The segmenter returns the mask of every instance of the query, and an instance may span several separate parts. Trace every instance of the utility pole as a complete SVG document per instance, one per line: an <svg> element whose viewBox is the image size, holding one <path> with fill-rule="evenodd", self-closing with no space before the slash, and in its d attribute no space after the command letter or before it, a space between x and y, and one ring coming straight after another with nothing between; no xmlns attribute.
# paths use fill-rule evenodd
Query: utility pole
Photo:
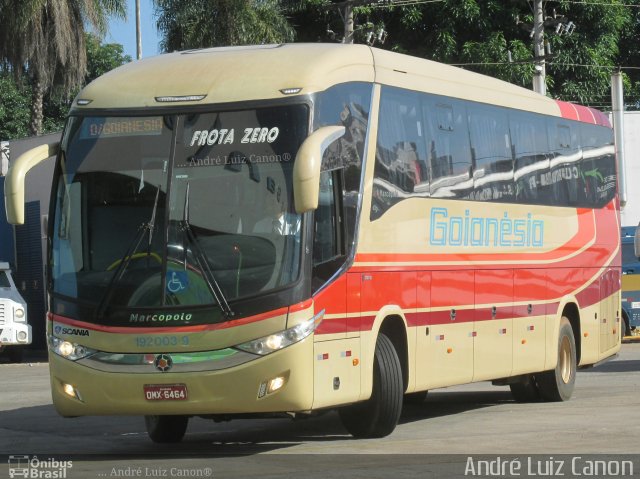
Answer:
<svg viewBox="0 0 640 479"><path fill-rule="evenodd" d="M543 0L535 0L534 11L534 22L533 31L534 45L535 71L533 81L533 87L534 91L546 96L546 79L544 41L544 19Z"/></svg>
<svg viewBox="0 0 640 479"><path fill-rule="evenodd" d="M619 191L620 203L623 208L626 204L628 198L627 193L624 139L624 94L622 76L622 72L618 71L612 74L611 81L612 115L614 131L615 141L616 156L618 163Z"/></svg>
<svg viewBox="0 0 640 479"><path fill-rule="evenodd" d="M353 6L352 2L348 1L344 5L345 9L343 18L344 22L344 34L343 43L348 44L354 44L354 21Z"/></svg>
<svg viewBox="0 0 640 479"><path fill-rule="evenodd" d="M141 31L140 8L140 0L136 0L135 4L136 12L136 32L137 54L137 60L140 60L142 57L142 48Z"/></svg>

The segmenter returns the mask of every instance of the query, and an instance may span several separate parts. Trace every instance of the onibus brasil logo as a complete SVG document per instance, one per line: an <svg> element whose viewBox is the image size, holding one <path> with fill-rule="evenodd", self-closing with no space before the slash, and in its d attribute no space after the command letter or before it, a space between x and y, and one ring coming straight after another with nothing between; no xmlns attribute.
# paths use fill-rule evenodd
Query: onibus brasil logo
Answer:
<svg viewBox="0 0 640 479"><path fill-rule="evenodd" d="M36 456L31 457L27 455L10 455L8 459L9 475L11 479L21 477L39 479L67 479L67 470L73 467L72 461L62 461L50 458L40 459Z"/></svg>

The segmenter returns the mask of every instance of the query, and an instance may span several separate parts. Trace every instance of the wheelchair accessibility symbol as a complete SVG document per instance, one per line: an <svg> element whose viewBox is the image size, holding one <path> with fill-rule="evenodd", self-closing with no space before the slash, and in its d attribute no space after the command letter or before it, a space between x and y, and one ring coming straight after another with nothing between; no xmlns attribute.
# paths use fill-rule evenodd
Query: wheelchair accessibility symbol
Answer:
<svg viewBox="0 0 640 479"><path fill-rule="evenodd" d="M166 278L166 285L167 291L174 294L182 291L186 289L189 285L188 276L185 271L168 271Z"/></svg>

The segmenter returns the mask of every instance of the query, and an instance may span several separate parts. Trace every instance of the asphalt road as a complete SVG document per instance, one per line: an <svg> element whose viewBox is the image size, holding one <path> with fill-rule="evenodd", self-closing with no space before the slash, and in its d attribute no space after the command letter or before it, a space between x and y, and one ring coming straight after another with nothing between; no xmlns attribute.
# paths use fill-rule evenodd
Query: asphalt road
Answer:
<svg viewBox="0 0 640 479"><path fill-rule="evenodd" d="M372 440L355 440L346 433L335 413L298 421L285 419L241 420L219 423L196 418L191 420L185 439L178 445L157 445L147 438L143 419L138 417L92 417L65 419L58 416L51 405L47 363L0 364L0 478L24 472L29 477L79 478L164 477L224 478L229 477L332 477L392 478L413 477L481 477L508 476L510 466L513 477L554 476L568 477L605 476L592 469L591 454L606 465L611 476L640 477L640 343L624 344L618 358L595 368L579 372L573 397L569 402L520 404L513 401L508 388L481 383L431 391L423 404L406 406L397 429L387 438ZM486 474L476 474L484 464Z"/></svg>

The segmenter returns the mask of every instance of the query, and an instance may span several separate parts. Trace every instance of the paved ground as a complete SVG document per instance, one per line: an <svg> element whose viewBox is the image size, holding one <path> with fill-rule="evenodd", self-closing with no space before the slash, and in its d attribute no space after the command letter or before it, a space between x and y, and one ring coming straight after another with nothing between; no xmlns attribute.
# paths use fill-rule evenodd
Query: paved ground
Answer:
<svg viewBox="0 0 640 479"><path fill-rule="evenodd" d="M621 464L619 454L637 454L640 443L640 343L624 344L618 359L579 373L573 398L565 403L518 404L513 401L508 388L482 383L432 391L423 405L406 407L396 431L387 438L375 440L354 440L343 429L335 413L296 422L285 419L233 421L220 424L193 418L183 443L167 446L154 444L147 438L142 418L114 417L60 418L54 411L50 398L47 363L0 364L0 455L0 478L8 475L8 455L28 457L37 472L28 477L49 477L66 460L72 460L72 466L65 469L66 478L131 477L249 477L255 475L264 478L288 476L303 477L464 477L476 471L468 456L487 461L487 467L512 459L521 464L520 477L526 469L540 476L558 462L565 477L584 475L585 469L573 470L587 460L587 454L602 454L598 458L614 461L613 467ZM640 477L640 455L626 457L634 462L633 476ZM22 471L12 466L13 473Z"/></svg>

